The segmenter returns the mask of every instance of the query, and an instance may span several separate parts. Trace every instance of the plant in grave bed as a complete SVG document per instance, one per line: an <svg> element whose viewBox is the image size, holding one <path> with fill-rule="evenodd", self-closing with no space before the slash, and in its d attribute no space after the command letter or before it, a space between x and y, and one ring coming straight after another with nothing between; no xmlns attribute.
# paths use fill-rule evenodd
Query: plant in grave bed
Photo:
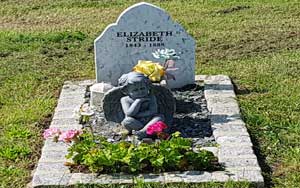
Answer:
<svg viewBox="0 0 300 188"><path fill-rule="evenodd" d="M180 134L174 133L170 136L168 140L163 140L150 144L142 143L139 145L123 141L116 143L107 142L105 138L97 136L93 136L90 132L86 132L77 136L77 140L70 146L68 155L65 157L72 159L73 162L67 164L75 171L87 170L91 172L102 173L108 173L123 172L127 173L152 172L195 170L214 170L217 166L217 159L211 152L203 150L195 153L192 149L192 143L190 139L180 137Z"/></svg>

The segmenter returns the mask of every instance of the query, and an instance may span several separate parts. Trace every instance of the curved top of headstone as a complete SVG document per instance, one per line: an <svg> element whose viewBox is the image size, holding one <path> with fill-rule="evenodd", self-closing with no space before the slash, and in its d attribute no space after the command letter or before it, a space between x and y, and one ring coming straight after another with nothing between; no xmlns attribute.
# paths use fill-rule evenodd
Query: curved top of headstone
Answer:
<svg viewBox="0 0 300 188"><path fill-rule="evenodd" d="M170 17L167 12L162 9L159 7L149 3L143 2L139 2L141 3L138 3L129 7L122 12L118 18L116 23L120 24L121 21L122 23L122 18L126 17L131 15L130 14L135 14L137 13L133 11L142 11L145 17L146 14L148 13L143 11L148 10L148 12L151 8L154 9L150 11L159 11L163 12L167 17L168 15L168 19L170 19ZM140 14L140 16L144 16L141 14ZM125 15L128 14L129 14L129 15ZM141 18L143 17L139 17Z"/></svg>
<svg viewBox="0 0 300 188"><path fill-rule="evenodd" d="M172 81L169 83L171 88L183 86L194 82L195 46L195 40L184 30L182 26L172 20L169 14L164 10L154 5L145 2L141 2L130 7L121 13L116 22L107 26L100 36L95 39L95 49L96 71L97 82L108 82L116 86L118 78L123 74L131 71L133 67L137 64L138 60L146 60L159 61L152 57L152 52L158 49L167 48L171 48L181 53L181 59L176 62L176 66L180 69L177 73L175 71L176 82Z"/></svg>

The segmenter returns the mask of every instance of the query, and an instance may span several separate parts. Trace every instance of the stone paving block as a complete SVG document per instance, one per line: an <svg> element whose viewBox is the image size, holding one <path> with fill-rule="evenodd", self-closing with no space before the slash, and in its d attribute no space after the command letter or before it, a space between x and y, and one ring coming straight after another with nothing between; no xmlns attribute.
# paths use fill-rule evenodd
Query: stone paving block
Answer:
<svg viewBox="0 0 300 188"><path fill-rule="evenodd" d="M254 154L253 150L251 146L243 146L245 147L237 146L221 146L219 149L219 156L222 157L224 156L225 158L228 157L238 157L242 155L249 155L253 154L254 156Z"/></svg>
<svg viewBox="0 0 300 188"><path fill-rule="evenodd" d="M80 100L79 101L77 97L75 98L70 98L63 100L59 101L55 110L57 111L68 110L66 109L71 109L72 111L75 110L79 109L82 103L83 105L84 101L83 97L79 97L82 99Z"/></svg>
<svg viewBox="0 0 300 188"><path fill-rule="evenodd" d="M138 181L138 179L135 175L121 174L119 174L119 184L132 184L133 182L137 183L134 181ZM143 181L143 179L139 179L142 181ZM136 177L137 179L135 179Z"/></svg>
<svg viewBox="0 0 300 188"><path fill-rule="evenodd" d="M242 122L240 123L215 123L211 125L213 130L214 132L214 130L226 132L248 132L246 127L244 123Z"/></svg>
<svg viewBox="0 0 300 188"><path fill-rule="evenodd" d="M212 124L220 124L229 123L236 124L243 123L242 119L241 118L240 114L231 115L223 114L211 114L210 117Z"/></svg>
<svg viewBox="0 0 300 188"><path fill-rule="evenodd" d="M225 126L232 126L233 128L236 127L242 127L246 129L247 130L245 122L242 120L240 114L236 115L217 114L210 114L210 118L213 123L212 126L218 126L222 128Z"/></svg>
<svg viewBox="0 0 300 188"><path fill-rule="evenodd" d="M95 174L91 174L93 173L88 174L82 173L72 173L72 175L69 182L68 183L69 185L82 184L89 184L94 182L94 179L98 176Z"/></svg>
<svg viewBox="0 0 300 188"><path fill-rule="evenodd" d="M79 101L75 103L77 104L81 101L84 101L84 97L86 92L85 90L79 91L70 91L62 90L60 94L60 98L58 102L60 102L64 100L68 100Z"/></svg>
<svg viewBox="0 0 300 188"><path fill-rule="evenodd" d="M68 110L55 111L53 118L54 119L61 119L65 118L66 119L75 118L76 114L75 115L75 110L71 110L67 109Z"/></svg>
<svg viewBox="0 0 300 188"><path fill-rule="evenodd" d="M221 110L225 111L224 112L228 111L228 108L233 108L234 110L238 110L237 113L237 114L240 113L238 104L237 104L235 99L230 97L226 98L220 97L211 97L206 99L208 108L210 111L210 109L214 109L215 111L220 113L222 112Z"/></svg>
<svg viewBox="0 0 300 188"><path fill-rule="evenodd" d="M120 174L115 174L111 175L101 174L100 176L96 176L98 177L94 179L93 182L95 184L120 184Z"/></svg>
<svg viewBox="0 0 300 188"><path fill-rule="evenodd" d="M219 87L218 84L207 84L207 83L203 86L205 87L204 94L208 97L206 98L221 96L225 98L231 97L234 98L236 97L234 90L232 90L232 85L228 83L229 84L224 85Z"/></svg>
<svg viewBox="0 0 300 188"><path fill-rule="evenodd" d="M84 100L85 92L86 94L86 89L82 89L81 91L68 91L62 90L61 94L60 92L59 102L66 101L64 100L69 101L82 101Z"/></svg>
<svg viewBox="0 0 300 188"><path fill-rule="evenodd" d="M73 124L75 125L53 125L49 127L52 128L58 128L62 131L65 131L73 129L79 130L82 129L82 125L78 124Z"/></svg>
<svg viewBox="0 0 300 188"><path fill-rule="evenodd" d="M161 182L165 182L165 176L160 174L153 174L149 173L151 174L142 174L138 176L137 177L137 178L141 178L145 180L143 181L147 183L150 182L154 182L158 183Z"/></svg>
<svg viewBox="0 0 300 188"><path fill-rule="evenodd" d="M39 174L47 174L51 173L49 174L60 173L70 173L70 171L68 167L66 166L61 162L50 162L46 163L43 162L39 163L36 169L36 173Z"/></svg>
<svg viewBox="0 0 300 188"><path fill-rule="evenodd" d="M79 81L78 84L80 86L90 86L96 83L96 80L81 80L83 81Z"/></svg>
<svg viewBox="0 0 300 188"><path fill-rule="evenodd" d="M67 150L61 151L47 151L46 149L44 150L43 151L41 157L39 161L40 162L65 162L68 160L65 157L66 153L67 155Z"/></svg>
<svg viewBox="0 0 300 188"><path fill-rule="evenodd" d="M217 81L205 81L205 90L223 91L232 91L234 89L233 86L230 81L222 81L222 83L221 83Z"/></svg>
<svg viewBox="0 0 300 188"><path fill-rule="evenodd" d="M77 124L79 124L78 120L77 120L74 118L61 118L59 119L52 119L52 121L50 125L54 127L68 127L73 126L78 127Z"/></svg>
<svg viewBox="0 0 300 188"><path fill-rule="evenodd" d="M240 110L238 106L239 105L233 104L228 105L221 103L216 103L212 105L208 105L207 108L210 110L211 114L215 115L222 114L220 115L224 114L231 115L236 115L240 114Z"/></svg>
<svg viewBox="0 0 300 188"><path fill-rule="evenodd" d="M222 164L226 165L224 166L228 168L239 167L259 167L259 166L258 162L256 158L248 159L247 158L245 159L237 157L238 158L230 158L232 159L225 161L227 162L222 162Z"/></svg>
<svg viewBox="0 0 300 188"><path fill-rule="evenodd" d="M220 137L227 136L237 137L240 136L249 136L248 132L246 131L225 131L218 129L214 130L213 129L213 134L216 140L217 139Z"/></svg>
<svg viewBox="0 0 300 188"><path fill-rule="evenodd" d="M62 90L61 94L60 92L60 97L58 103L63 101L66 100L66 102L74 101L77 104L81 103L80 102L85 100L84 98L86 91L82 91L78 92L74 91L66 91Z"/></svg>
<svg viewBox="0 0 300 188"><path fill-rule="evenodd" d="M202 81L207 80L209 76L207 75L195 75L195 81Z"/></svg>
<svg viewBox="0 0 300 188"><path fill-rule="evenodd" d="M231 162L236 160L249 159L257 159L256 155L252 154L248 154L246 155L241 155L237 157L235 156L236 157L232 156L220 156L219 154L218 161L221 163L226 163Z"/></svg>
<svg viewBox="0 0 300 188"><path fill-rule="evenodd" d="M64 84L64 86L62 88L61 93L63 92L68 93L72 92L73 93L84 93L86 90L86 86L81 86L77 84L69 83L71 84Z"/></svg>
<svg viewBox="0 0 300 188"><path fill-rule="evenodd" d="M224 75L214 75L210 76L211 78L211 79L219 81L230 81L232 80L228 77L230 76Z"/></svg>
<svg viewBox="0 0 300 188"><path fill-rule="evenodd" d="M228 146L233 145L248 146L252 146L252 143L249 136L221 136L223 137L219 137L216 139L217 143L223 146L223 145L225 146L230 145Z"/></svg>
<svg viewBox="0 0 300 188"><path fill-rule="evenodd" d="M63 86L62 89L62 91L71 92L77 92L77 93L81 92L85 92L86 90L86 86L82 85L77 84L79 83L68 81L66 81Z"/></svg>
<svg viewBox="0 0 300 188"><path fill-rule="evenodd" d="M226 75L212 75L214 76L209 76L205 77L205 83L208 83L221 84L221 83L224 84L226 83L231 85L232 83L231 84L231 79Z"/></svg>
<svg viewBox="0 0 300 188"><path fill-rule="evenodd" d="M68 145L62 142L53 142L53 139L51 138L47 138L49 139L45 140L44 147L43 145L42 152L58 151L65 152L66 152L68 147Z"/></svg>
<svg viewBox="0 0 300 188"><path fill-rule="evenodd" d="M211 181L216 182L225 182L229 180L229 175L228 175L223 171L214 171L216 172L212 172L211 175Z"/></svg>
<svg viewBox="0 0 300 188"><path fill-rule="evenodd" d="M208 90L233 90L234 88L230 80L221 80L223 81L215 80L206 80L204 81L205 85L205 89Z"/></svg>
<svg viewBox="0 0 300 188"><path fill-rule="evenodd" d="M224 171L229 172L240 172L255 171L261 171L260 167L258 166L250 166L248 167L230 167L226 168L226 170Z"/></svg>
<svg viewBox="0 0 300 188"><path fill-rule="evenodd" d="M255 185L258 187L263 187L263 183L264 181L260 170L250 170L244 169L246 170L238 170L230 171L229 173L230 179L237 181L245 181L254 182L258 183Z"/></svg>
<svg viewBox="0 0 300 188"><path fill-rule="evenodd" d="M210 172L200 171L186 171L188 172L184 172L183 179L184 182L190 183L207 182L211 181L212 177L212 174Z"/></svg>
<svg viewBox="0 0 300 188"><path fill-rule="evenodd" d="M66 143L62 142L53 142L53 139L51 138L49 138L45 140L44 143L44 147L45 147L49 150L53 149L54 150L57 148L67 148L68 146Z"/></svg>
<svg viewBox="0 0 300 188"><path fill-rule="evenodd" d="M35 173L34 177L33 175L32 186L33 187L43 187L52 186L56 186L60 185L63 186L67 185L71 177L71 174L67 173L60 173L42 174L38 174Z"/></svg>
<svg viewBox="0 0 300 188"><path fill-rule="evenodd" d="M184 182L184 178L186 177L180 174L182 173L178 172L165 172L167 173L163 173L164 178L165 176L165 181L163 182L168 183L183 182Z"/></svg>
<svg viewBox="0 0 300 188"><path fill-rule="evenodd" d="M232 104L232 105L236 104L236 99L235 95L231 96L230 97L225 95L226 93L225 91L224 93L224 97L222 91L218 91L218 92L213 90L211 91L206 91L204 92L206 101L211 104L217 103ZM214 93L221 93L218 95L215 94L211 95L209 94L213 92ZM228 92L231 94L235 94L234 93L227 91Z"/></svg>
<svg viewBox="0 0 300 188"><path fill-rule="evenodd" d="M54 125L54 123L50 125L50 128L58 128L63 131L69 130L72 129L81 129L82 127L82 125L78 123L71 124L55 123Z"/></svg>

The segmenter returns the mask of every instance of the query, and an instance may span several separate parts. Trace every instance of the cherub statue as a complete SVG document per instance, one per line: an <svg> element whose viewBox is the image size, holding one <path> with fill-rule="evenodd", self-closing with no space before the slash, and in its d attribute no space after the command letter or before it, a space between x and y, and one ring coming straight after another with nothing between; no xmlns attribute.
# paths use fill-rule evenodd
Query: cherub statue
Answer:
<svg viewBox="0 0 300 188"><path fill-rule="evenodd" d="M159 121L163 121L167 124L171 123L173 114L175 110L175 101L171 93L168 89L161 86L156 85L152 85L151 81L147 78L144 74L136 72L130 72L130 73L122 75L119 80L119 87L116 87L106 93L104 98L103 105L104 113L107 120L117 122L122 124L131 134L134 129L139 138L143 138L147 137L146 131L149 126Z"/></svg>

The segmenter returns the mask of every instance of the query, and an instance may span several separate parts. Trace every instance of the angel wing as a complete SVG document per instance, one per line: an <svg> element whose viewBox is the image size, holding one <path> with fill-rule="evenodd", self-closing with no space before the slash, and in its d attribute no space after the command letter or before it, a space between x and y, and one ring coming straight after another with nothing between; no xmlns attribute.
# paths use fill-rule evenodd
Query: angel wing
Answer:
<svg viewBox="0 0 300 188"><path fill-rule="evenodd" d="M176 104L175 99L173 96L173 95L170 90L162 86L158 85L153 85L152 87L152 91L153 93L156 97L158 109L159 114L163 114L165 118L165 123L168 125L172 125L173 115L175 111Z"/></svg>
<svg viewBox="0 0 300 188"><path fill-rule="evenodd" d="M119 123L125 118L120 101L121 98L125 96L122 91L121 88L122 87L115 87L105 93L103 100L103 109L106 120L114 122Z"/></svg>

